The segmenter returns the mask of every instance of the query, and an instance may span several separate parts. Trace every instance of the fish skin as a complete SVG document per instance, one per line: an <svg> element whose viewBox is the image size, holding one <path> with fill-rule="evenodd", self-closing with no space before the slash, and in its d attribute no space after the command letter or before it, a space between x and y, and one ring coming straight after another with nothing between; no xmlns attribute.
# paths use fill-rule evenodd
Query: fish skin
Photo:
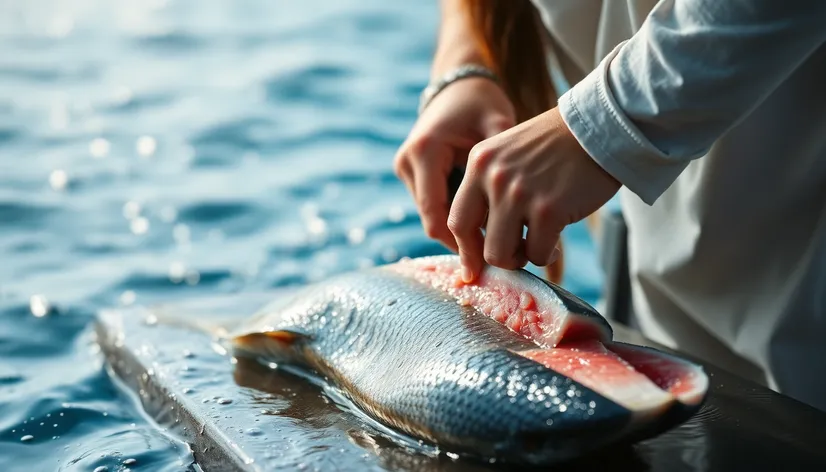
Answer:
<svg viewBox="0 0 826 472"><path fill-rule="evenodd" d="M621 439L630 429L633 413L571 379L513 352L535 349L537 345L470 307L462 307L440 290L386 270L375 268L341 275L305 288L293 300L282 300L262 311L250 324L239 331L234 344L236 355L254 356L266 361L292 364L307 369L339 388L356 406L386 426L451 451L515 462L546 463L575 458ZM286 344L254 334L283 330L304 334ZM572 296L564 306L580 309L588 306Z"/></svg>

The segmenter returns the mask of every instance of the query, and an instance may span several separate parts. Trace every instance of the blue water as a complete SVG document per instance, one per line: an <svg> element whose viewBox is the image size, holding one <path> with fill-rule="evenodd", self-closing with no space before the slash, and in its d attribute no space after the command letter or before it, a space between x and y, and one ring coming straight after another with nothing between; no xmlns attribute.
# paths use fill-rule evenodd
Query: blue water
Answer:
<svg viewBox="0 0 826 472"><path fill-rule="evenodd" d="M425 237L410 198L392 173L392 156L414 122L418 93L427 80L437 21L437 2L388 2L381 0L211 0L27 0L0 4L0 470L121 470L123 459L135 459L134 470L187 470L193 459L185 446L157 430L110 380L90 334L90 323L99 308L299 284L361 267L446 251ZM592 302L596 299L600 280L592 245L582 224L566 229L567 287Z"/></svg>

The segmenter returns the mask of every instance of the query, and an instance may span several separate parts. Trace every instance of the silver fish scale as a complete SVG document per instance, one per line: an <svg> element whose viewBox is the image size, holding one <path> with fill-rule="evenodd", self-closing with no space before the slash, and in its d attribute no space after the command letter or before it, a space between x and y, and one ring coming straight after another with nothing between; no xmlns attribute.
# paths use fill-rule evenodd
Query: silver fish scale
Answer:
<svg viewBox="0 0 826 472"><path fill-rule="evenodd" d="M574 456L614 437L630 421L632 413L569 378L511 351L537 349L536 345L472 308L461 306L439 290L385 270L375 269L342 275L314 286L291 305L264 315L257 324L309 333L304 351L308 364L339 387L361 409L388 426L453 450L518 458Z"/></svg>

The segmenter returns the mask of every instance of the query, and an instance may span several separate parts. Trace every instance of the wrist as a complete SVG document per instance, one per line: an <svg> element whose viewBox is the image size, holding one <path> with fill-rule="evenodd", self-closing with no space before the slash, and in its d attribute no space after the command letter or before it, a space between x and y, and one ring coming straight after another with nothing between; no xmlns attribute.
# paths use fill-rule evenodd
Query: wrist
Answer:
<svg viewBox="0 0 826 472"><path fill-rule="evenodd" d="M453 69L452 69L442 76L432 80L428 86L423 90L420 97L418 112L421 113L432 100L447 87L460 80L472 78L483 78L498 84L500 80L493 71L483 66L472 64L463 64Z"/></svg>

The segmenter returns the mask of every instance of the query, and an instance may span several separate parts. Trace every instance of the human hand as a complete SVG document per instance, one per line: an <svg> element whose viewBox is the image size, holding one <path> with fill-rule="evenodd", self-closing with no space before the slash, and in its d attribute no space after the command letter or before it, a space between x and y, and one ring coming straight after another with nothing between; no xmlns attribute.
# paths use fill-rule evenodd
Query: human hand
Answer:
<svg viewBox="0 0 826 472"><path fill-rule="evenodd" d="M583 219L597 210L619 190L621 184L604 170L584 151L563 121L558 110L554 108L474 146L470 153L466 171L449 213L448 228L455 238L463 267L463 279L470 283L481 272L484 262L501 268L512 269L522 267L529 261L538 266L551 266L558 255L554 251L565 226ZM522 238L524 225L528 227L527 239ZM485 236L480 230L485 227Z"/></svg>
<svg viewBox="0 0 826 472"><path fill-rule="evenodd" d="M433 98L421 115L395 157L394 168L396 175L403 181L414 198L421 218L425 233L456 252L458 247L452 233L448 230L447 221L450 205L447 192L448 175L454 167L465 167L468 154L477 143L513 126L516 120L513 106L504 91L494 82L485 78L474 77L460 80L450 85Z"/></svg>

